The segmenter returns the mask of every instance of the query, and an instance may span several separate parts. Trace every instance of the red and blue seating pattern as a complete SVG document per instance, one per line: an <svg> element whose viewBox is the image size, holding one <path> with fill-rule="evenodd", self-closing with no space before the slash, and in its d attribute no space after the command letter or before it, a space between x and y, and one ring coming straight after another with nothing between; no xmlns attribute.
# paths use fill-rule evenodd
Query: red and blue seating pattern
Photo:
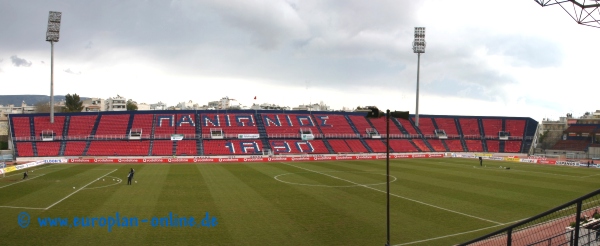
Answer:
<svg viewBox="0 0 600 246"><path fill-rule="evenodd" d="M386 118L366 119L364 113L331 112L275 113L271 111L258 111L238 110L225 112L207 111L158 111L79 113L57 113L52 124L49 120L49 116L44 114L10 115L9 122L16 156L23 157L70 156L157 156L250 155L261 155L266 149L276 154L386 153L387 149L386 138ZM530 118L461 116L442 116L420 115L419 127L415 127L414 118L390 120L390 134L389 151L397 153L426 152L495 152L518 153L528 151L538 123ZM449 139L441 139L435 136L435 129L446 131ZM53 132L53 139L41 138L42 132ZM500 139L498 132L509 132L509 138ZM374 129L381 135L369 135L367 129ZM212 134L214 129L219 129L223 134L218 137ZM313 136L306 136L303 131L311 131ZM135 136L130 132L141 132L141 136ZM183 139L176 139L179 135L183 133ZM582 145L576 149L588 148ZM565 142L571 146L573 142Z"/></svg>

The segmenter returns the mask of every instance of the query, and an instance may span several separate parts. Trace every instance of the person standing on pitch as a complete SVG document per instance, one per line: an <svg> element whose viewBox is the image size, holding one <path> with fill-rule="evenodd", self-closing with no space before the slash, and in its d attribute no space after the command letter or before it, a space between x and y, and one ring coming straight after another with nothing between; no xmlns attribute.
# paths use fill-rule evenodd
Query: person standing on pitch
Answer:
<svg viewBox="0 0 600 246"><path fill-rule="evenodd" d="M129 171L127 178L128 176L128 183L126 184L131 185L131 182L133 178L135 172L133 168L131 168L130 173Z"/></svg>
<svg viewBox="0 0 600 246"><path fill-rule="evenodd" d="M26 170L23 175L24 175L23 178L24 179L28 178L28 175Z"/></svg>
<svg viewBox="0 0 600 246"><path fill-rule="evenodd" d="M482 166L482 157L479 157L480 166Z"/></svg>

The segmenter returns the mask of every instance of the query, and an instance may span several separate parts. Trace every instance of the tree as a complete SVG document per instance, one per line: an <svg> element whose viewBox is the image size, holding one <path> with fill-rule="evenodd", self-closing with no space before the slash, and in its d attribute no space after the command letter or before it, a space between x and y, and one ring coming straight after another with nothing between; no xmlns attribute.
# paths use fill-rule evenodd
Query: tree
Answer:
<svg viewBox="0 0 600 246"><path fill-rule="evenodd" d="M35 104L34 103L36 113L49 113L50 111L50 102L48 101L43 101ZM54 106L54 112L62 112L63 108L59 106Z"/></svg>
<svg viewBox="0 0 600 246"><path fill-rule="evenodd" d="M72 94L67 94L65 97L65 111L68 112L81 112L83 109L83 102L81 102L79 95L75 94L71 95Z"/></svg>
<svg viewBox="0 0 600 246"><path fill-rule="evenodd" d="M130 99L127 102L126 106L127 110L128 111L137 111L138 109L138 107L136 103Z"/></svg>

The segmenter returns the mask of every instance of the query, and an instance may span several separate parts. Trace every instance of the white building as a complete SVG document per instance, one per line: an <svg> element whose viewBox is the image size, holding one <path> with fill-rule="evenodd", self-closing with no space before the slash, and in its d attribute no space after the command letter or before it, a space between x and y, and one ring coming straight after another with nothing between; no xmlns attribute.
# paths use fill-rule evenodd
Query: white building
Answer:
<svg viewBox="0 0 600 246"><path fill-rule="evenodd" d="M127 109L126 105L127 99L118 95L115 97L107 98L106 103L105 111L126 111Z"/></svg>
<svg viewBox="0 0 600 246"><path fill-rule="evenodd" d="M208 103L208 109L213 108L218 110L237 109L241 109L241 104L236 101L238 100L234 99L230 99L229 97L224 97L217 101L212 101Z"/></svg>
<svg viewBox="0 0 600 246"><path fill-rule="evenodd" d="M95 98L91 98L82 101L82 105L83 107L82 112L98 112L103 111L106 109L106 105L105 104L106 100L105 99Z"/></svg>
<svg viewBox="0 0 600 246"><path fill-rule="evenodd" d="M331 111L330 107L325 104L321 101L321 102L317 104L317 103L306 105L299 105L299 106L292 109L293 110L298 110L317 111Z"/></svg>
<svg viewBox="0 0 600 246"><path fill-rule="evenodd" d="M150 105L146 103L138 103L140 104L136 104L138 108L137 110L140 111L147 110L151 110L151 105Z"/></svg>
<svg viewBox="0 0 600 246"><path fill-rule="evenodd" d="M274 104L264 103L260 104L254 104L249 108L252 110L291 110L291 108L287 106L282 106Z"/></svg>
<svg viewBox="0 0 600 246"><path fill-rule="evenodd" d="M25 103L25 101L24 100L20 106L16 106L11 104L9 105L0 105L0 115L16 114L20 114L35 113L36 111L36 107L32 105L30 106Z"/></svg>
<svg viewBox="0 0 600 246"><path fill-rule="evenodd" d="M160 101L159 102L154 104L150 104L150 109L148 110L167 110L167 105L164 103ZM139 111L139 108L138 109Z"/></svg>
<svg viewBox="0 0 600 246"><path fill-rule="evenodd" d="M189 102L182 102L178 103L176 107L175 108L179 110L194 110L201 109L203 108L196 103L195 103L191 100L187 101Z"/></svg>

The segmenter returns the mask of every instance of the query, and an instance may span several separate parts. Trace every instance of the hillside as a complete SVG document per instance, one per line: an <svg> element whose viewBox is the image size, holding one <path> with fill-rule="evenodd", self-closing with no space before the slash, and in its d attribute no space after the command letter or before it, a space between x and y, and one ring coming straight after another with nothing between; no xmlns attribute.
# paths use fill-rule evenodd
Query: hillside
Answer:
<svg viewBox="0 0 600 246"><path fill-rule="evenodd" d="M34 105L39 102L46 102L50 101L50 96L46 95L0 95L0 105L4 105L5 106L11 104L12 104L19 107L24 100L27 105ZM66 100L65 99L65 95L56 95L55 94L54 99L57 102ZM81 97L80 96L81 100L89 99L86 97Z"/></svg>

